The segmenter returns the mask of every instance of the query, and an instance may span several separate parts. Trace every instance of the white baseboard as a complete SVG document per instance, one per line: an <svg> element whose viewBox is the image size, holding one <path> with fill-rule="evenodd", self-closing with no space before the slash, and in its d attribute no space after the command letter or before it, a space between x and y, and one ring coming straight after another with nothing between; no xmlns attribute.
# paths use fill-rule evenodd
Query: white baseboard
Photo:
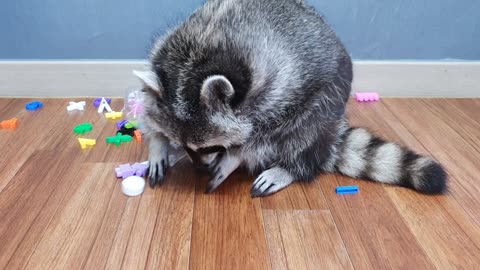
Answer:
<svg viewBox="0 0 480 270"><path fill-rule="evenodd" d="M144 69L148 63L140 61L0 61L0 96L31 97L118 96L124 96L126 89L139 86L139 82L132 74L132 69ZM374 91L379 92L382 96L399 97L480 97L480 62L416 62L394 61L354 61L354 81L353 92L363 92Z"/></svg>
<svg viewBox="0 0 480 270"><path fill-rule="evenodd" d="M370 90L378 92L383 96L392 97L480 97L480 62L415 62L393 61L386 62L380 61L356 61L354 64L354 76L353 91L362 91L366 92Z"/></svg>
<svg viewBox="0 0 480 270"><path fill-rule="evenodd" d="M147 62L139 61L0 61L0 96L20 96L49 97L99 96L118 97L123 97L127 88L139 85L139 81L132 75L132 69L143 69Z"/></svg>

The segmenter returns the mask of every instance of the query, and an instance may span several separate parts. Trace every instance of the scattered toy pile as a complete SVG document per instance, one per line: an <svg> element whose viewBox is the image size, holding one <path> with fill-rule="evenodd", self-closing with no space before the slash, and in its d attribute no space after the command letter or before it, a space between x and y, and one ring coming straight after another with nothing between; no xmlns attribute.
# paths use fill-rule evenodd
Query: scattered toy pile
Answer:
<svg viewBox="0 0 480 270"><path fill-rule="evenodd" d="M107 144L115 144L119 147L122 143L131 142L135 136L136 141L141 142L141 135L138 129L138 121L129 121L124 119L116 123L117 130L116 136L107 137L106 140ZM112 99L103 98L97 98L93 101L93 105L98 108L97 113L103 113L106 109L105 117L108 119L115 119L123 117L123 112L114 112L110 106ZM83 123L76 126L73 131L78 135L83 135L92 131L94 126L90 123ZM96 145L96 139L78 138L78 140L82 149L86 149L89 147ZM81 110L83 111L86 104L85 100L80 102L69 102L68 111Z"/></svg>
<svg viewBox="0 0 480 270"><path fill-rule="evenodd" d="M115 171L117 178L123 178L122 185L122 192L128 196L136 196L143 193L145 185L145 180L141 177L144 177L148 168L148 162L128 164L120 165ZM123 111L127 111L127 118L136 119L143 109L139 94L135 92L134 96L130 94L123 110L118 112L112 110L110 106L112 99L106 98L97 98L93 101L93 105L98 108L97 113L105 113L105 118L115 120L123 117ZM117 131L116 136L106 137L106 144L115 144L119 146L123 143L130 142L134 139L138 142L142 142L142 138L140 130L138 130L139 124L136 120L128 120L124 119L116 123ZM93 131L93 124L87 122L79 124L73 128L73 132L78 135L85 135ZM84 111L87 104L85 101L76 102L70 101L66 109L68 112L79 111ZM18 118L14 118L0 122L0 128L7 130L15 130L18 125ZM82 150L96 145L96 140L88 138L78 137L78 141ZM44 107L43 103L39 101L33 101L25 105L25 109L29 111L36 111Z"/></svg>
<svg viewBox="0 0 480 270"><path fill-rule="evenodd" d="M126 164L120 165L115 171L117 178L124 178L121 185L123 193L128 196L136 196L143 193L145 185L145 180L141 177L144 177L148 168L148 162L146 162L132 164L134 165ZM106 144L115 144L119 146L123 143L132 141L134 136L137 143L142 141L140 130L137 129L139 125L138 121L129 121L125 119L117 122L116 125L117 131L116 136L106 137ZM93 101L93 105L98 108L97 112L102 113L106 110L105 118L115 120L123 117L123 112L114 112L110 106L112 99L108 99L101 97L103 98L97 98ZM73 131L78 135L83 135L92 131L94 126L90 123L83 123L76 126ZM78 138L81 148L84 149L96 145L96 139ZM83 102L70 102L67 108L68 111L79 110L83 110L87 102L81 101ZM137 114L141 109L137 103L134 107L128 107L134 109L134 118L136 118Z"/></svg>

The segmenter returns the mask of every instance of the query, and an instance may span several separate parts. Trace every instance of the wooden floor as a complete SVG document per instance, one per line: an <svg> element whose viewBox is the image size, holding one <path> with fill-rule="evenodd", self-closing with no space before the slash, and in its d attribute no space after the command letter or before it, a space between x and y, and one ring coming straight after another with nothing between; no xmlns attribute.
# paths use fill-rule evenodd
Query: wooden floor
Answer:
<svg viewBox="0 0 480 270"><path fill-rule="evenodd" d="M90 99L86 111L66 113L67 99L47 99L43 109L35 112L26 111L23 105L32 100L0 99L0 120L18 117L20 127L15 131L0 130L0 269L284 269L480 269L480 99L385 99L377 103L349 103L349 115L353 125L367 127L388 139L407 145L421 153L431 155L447 167L451 179L449 193L443 196L427 196L402 188L361 181L335 175L326 175L309 185L296 184L271 197L251 199L248 193L254 178L240 172L233 175L212 195L203 194L209 176L195 173L186 161L170 169L165 186L153 190L148 187L143 196L128 198L121 193L119 180L115 178L114 169L118 164L146 160L145 146L134 142L118 147L106 144L104 138L115 134L114 122L106 120L94 110ZM85 138L98 138L97 144L93 149L81 151L72 129L81 122L93 122L94 130ZM361 187L358 195L339 196L335 194L335 186L352 184ZM123 106L117 99L112 106L118 110Z"/></svg>

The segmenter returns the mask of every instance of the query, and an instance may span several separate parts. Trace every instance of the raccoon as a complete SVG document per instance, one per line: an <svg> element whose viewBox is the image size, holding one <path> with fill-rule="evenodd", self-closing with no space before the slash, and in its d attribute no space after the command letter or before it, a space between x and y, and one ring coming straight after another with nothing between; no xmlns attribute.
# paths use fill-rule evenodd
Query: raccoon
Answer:
<svg viewBox="0 0 480 270"><path fill-rule="evenodd" d="M302 0L209 0L180 25L157 41L151 53L149 70L136 72L143 83L143 91L145 96L144 133L149 145L149 182L152 187L163 182L168 166L168 152L170 143L182 146L196 168L211 171L212 177L207 186L207 192L212 192L233 172L241 166L258 175L251 188L252 197L271 195L296 181L310 182L323 173L339 173L347 176L408 187L426 194L444 193L447 177L442 166L431 158L421 156L392 142L387 142L362 128L350 127L345 112L351 89L352 75L352 61L344 46L322 16Z"/></svg>

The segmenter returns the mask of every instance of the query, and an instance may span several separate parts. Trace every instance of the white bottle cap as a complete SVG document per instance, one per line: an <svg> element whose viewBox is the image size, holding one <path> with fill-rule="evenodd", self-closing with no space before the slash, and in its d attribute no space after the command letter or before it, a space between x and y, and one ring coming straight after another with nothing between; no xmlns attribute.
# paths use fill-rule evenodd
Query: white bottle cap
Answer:
<svg viewBox="0 0 480 270"><path fill-rule="evenodd" d="M145 185L145 181L142 177L136 176L132 176L128 177L123 180L121 185L122 191L125 195L130 196L137 196L143 193L144 191Z"/></svg>

